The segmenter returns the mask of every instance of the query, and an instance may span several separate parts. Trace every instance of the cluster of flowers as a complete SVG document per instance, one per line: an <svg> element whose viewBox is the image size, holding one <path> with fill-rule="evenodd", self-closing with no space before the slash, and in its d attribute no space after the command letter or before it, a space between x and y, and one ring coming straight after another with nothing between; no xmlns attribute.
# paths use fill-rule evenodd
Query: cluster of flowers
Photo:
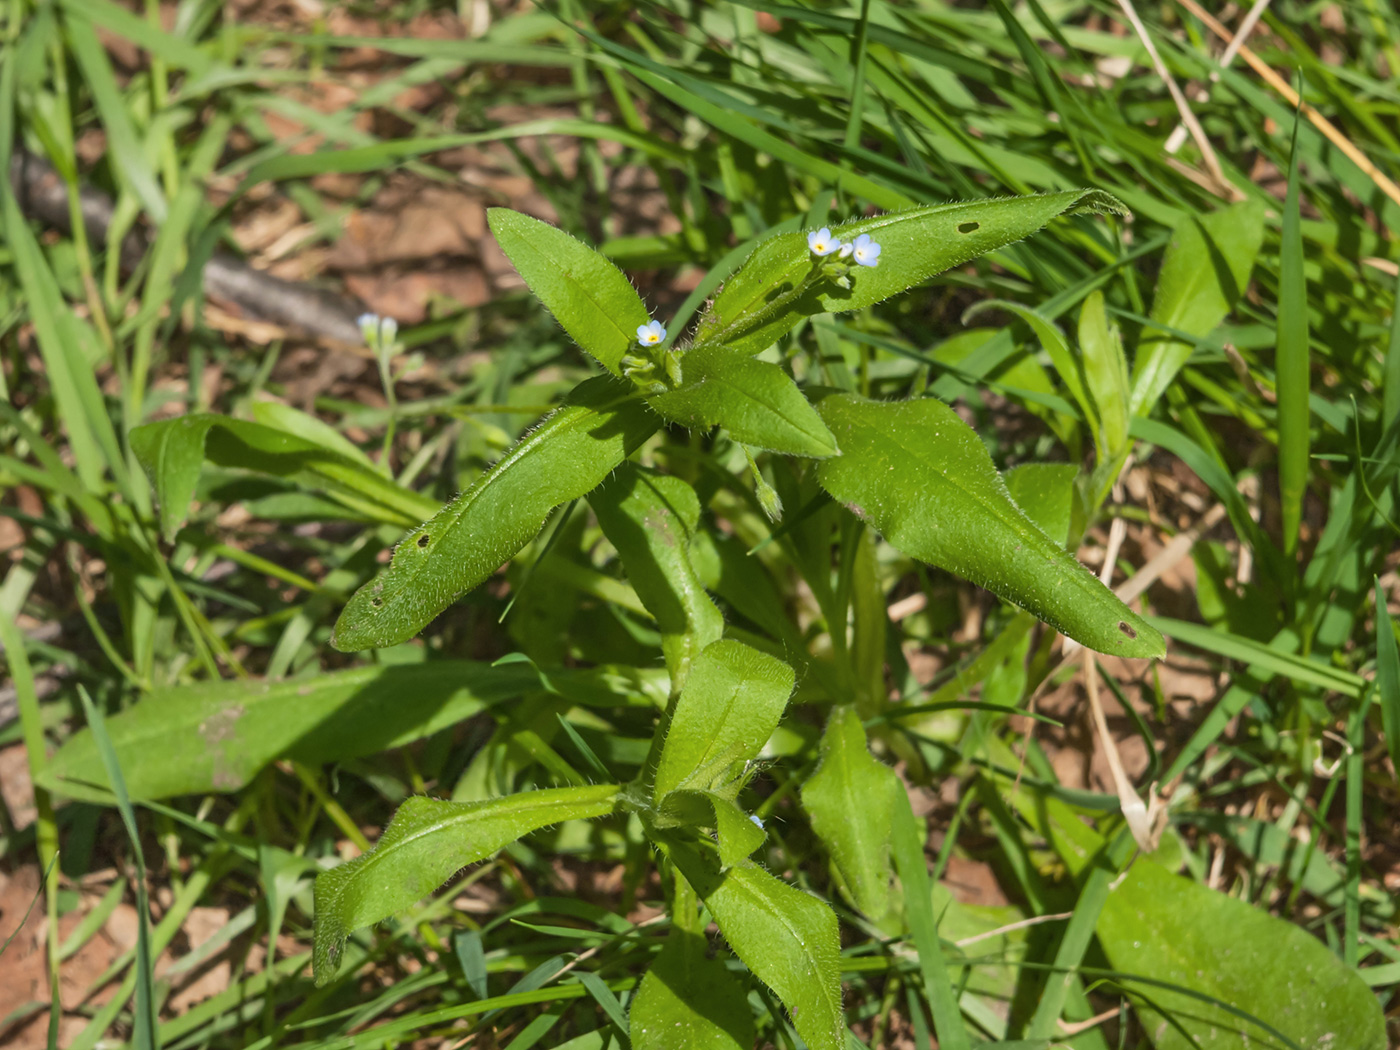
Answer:
<svg viewBox="0 0 1400 1050"><path fill-rule="evenodd" d="M860 266L876 267L882 247L867 234L860 234L853 242L843 243L833 237L829 228L824 227L808 234L808 246L814 256L821 257L836 253L840 259L850 258Z"/></svg>
<svg viewBox="0 0 1400 1050"><path fill-rule="evenodd" d="M868 267L877 267L882 247L867 234L860 234L851 242L844 243L834 238L829 228L825 227L807 234L808 247L814 257L820 258L834 254L840 259L849 259L858 265ZM666 339L667 330L659 321L653 320L647 324L639 326L636 330L637 342L644 347L657 346Z"/></svg>

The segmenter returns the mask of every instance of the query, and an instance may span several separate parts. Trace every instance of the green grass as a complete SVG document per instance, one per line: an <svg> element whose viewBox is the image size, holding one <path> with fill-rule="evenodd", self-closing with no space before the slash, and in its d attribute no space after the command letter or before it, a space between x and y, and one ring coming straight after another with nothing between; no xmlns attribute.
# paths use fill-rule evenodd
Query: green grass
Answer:
<svg viewBox="0 0 1400 1050"><path fill-rule="evenodd" d="M1165 848L1190 877L1297 926L1362 975L1392 1017L1400 975L1391 871L1400 703L1395 643L1400 326L1395 314L1400 206L1239 61L1193 106L1240 207L1211 192L1195 144L1165 153L1177 110L1116 3L686 4L556 3L495 15L483 39L419 39L398 30L430 4L347 9L383 33L332 36L325 24L237 21L216 5L180 5L175 29L109 0L15 1L0 9L0 162L20 146L116 197L118 221L106 241L41 228L8 193L0 207L0 510L25 532L0 581L0 637L20 716L0 736L28 748L39 816L22 828L0 812L0 856L45 871L48 966L78 950L58 935L83 875L116 866L130 900L168 890L143 948L111 962L117 994L105 1007L63 1002L75 1050L115 1044L175 1048L380 1046L494 1030L503 1048L622 1046L627 1005L670 925L645 921L673 891L627 821L567 823L524 839L387 924L352 935L340 976L316 989L310 973L311 880L415 793L466 799L636 774L647 759L655 713L658 634L585 505L559 515L495 584L472 593L411 644L348 658L329 645L335 616L405 527L464 488L592 366L524 296L504 295L475 310L442 305L403 339L435 369L390 411L321 393L312 407L375 478L390 427L401 507L308 469L275 476L242 470L235 448L206 464L188 523L159 506L131 450L131 428L174 410L250 416L259 397L286 395L278 362L295 344L253 345L205 325L193 267L269 192L294 202L317 250L390 179L453 186L461 147L498 144L560 220L669 306L672 338L743 262L758 237L917 204L1095 186L1126 202L1133 217L1072 217L876 308L803 322L779 347L797 379L889 399L935 394L972 419L998 466L1067 460L1088 479L1071 527L1087 560L1121 518L1130 537L1115 585L1216 502L1227 515L1191 552L1195 584L1149 589L1146 606L1178 665L1188 655L1222 677L1209 698L1188 707L1172 699L1173 672L1130 669L1147 741L1172 786ZM739 449L700 437L659 439L644 453L700 492L716 566L748 585L717 590L736 637L807 664L794 707L750 789L771 834L760 860L786 881L833 903L842 919L846 1019L864 1046L935 1030L945 1046L1044 1038L1126 1003L1132 1007L1063 1041L1075 1047L1150 1046L1138 1009L1169 996L1116 970L1101 914L1121 873L1118 796L1055 777L1066 732L1012 717L1063 680L1052 634L964 582L873 543L773 456L756 466L788 508L781 527L768 525ZM223 790L135 803L45 778L46 754L157 697L222 679L314 681L331 670L525 653L518 692L389 751L362 725L355 746L284 755ZM880 758L899 765L947 858L985 861L1009 901L994 922L1071 914L964 948L948 933L994 913L909 902L906 925L880 926L850 908L798 803L829 705L855 699ZM1400 160L1400 17L1379 1L1331 7L1277 0L1250 46L1384 172ZM1198 288L1168 317L1153 306L1169 243L1196 218L1236 232L1251 205L1263 215L1258 259L1215 314ZM171 980L144 963L176 945L194 907L225 908L230 985L200 1005L170 1010ZM1175 3L1137 6L1161 56L1194 101L1220 51L1210 32ZM1050 819L1021 809L1027 793L1091 817L1109 859L1077 876L1053 846ZM1117 346L1132 360L1179 351L1185 364L1141 419L1124 406ZM646 168L675 225L644 229L613 186ZM760 1046L797 1047L790 1019L767 988L747 980ZM321 83L357 85L350 104L322 114L299 91ZM134 273L119 267L119 236L137 222L153 236ZM1152 499L1111 492L1129 450ZM437 103L417 111L399 103L410 85L437 85ZM900 823L895 860L907 872L919 844ZM922 686L910 655L936 655L940 676ZM126 776L133 784L166 759L154 746ZM331 174L356 177L343 201L321 193ZM575 174L551 151L563 140L580 144ZM926 603L894 621L882 610L918 594ZM223 381L207 404L198 378L217 369ZM1221 262L1184 275L1223 280Z"/></svg>

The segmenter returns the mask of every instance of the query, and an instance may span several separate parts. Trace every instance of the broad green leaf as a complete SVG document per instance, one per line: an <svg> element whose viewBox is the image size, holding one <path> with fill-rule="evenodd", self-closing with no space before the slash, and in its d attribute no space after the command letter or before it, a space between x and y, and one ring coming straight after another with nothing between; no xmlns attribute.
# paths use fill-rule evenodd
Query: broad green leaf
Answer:
<svg viewBox="0 0 1400 1050"><path fill-rule="evenodd" d="M657 419L632 392L630 385L602 376L581 383L565 405L520 441L486 473L399 544L388 567L357 591L338 617L331 643L342 652L393 645L410 639L455 600L484 581L537 534L552 509L565 502L585 495L605 479L657 427Z"/></svg>
<svg viewBox="0 0 1400 1050"><path fill-rule="evenodd" d="M778 365L758 360L723 345L713 344L690 349L681 359L683 381L676 389L649 397L648 403L667 420L695 428L724 427L735 440L747 445L793 455L822 458L837 454L836 444L824 422L790 377Z"/></svg>
<svg viewBox="0 0 1400 1050"><path fill-rule="evenodd" d="M1067 541L1072 519L1075 480L1079 472L1075 465L1058 463L1027 463L1008 470L1004 477L1010 496L1026 515L1060 547L1064 547Z"/></svg>
<svg viewBox="0 0 1400 1050"><path fill-rule="evenodd" d="M674 690L683 686L692 662L705 647L721 638L724 628L724 618L698 579L689 550L699 525L700 503L693 489L683 479L625 464L588 497L607 538L619 552L628 577L641 600L656 619Z"/></svg>
<svg viewBox="0 0 1400 1050"><path fill-rule="evenodd" d="M721 960L708 957L706 940L700 935L673 927L663 948L645 974L630 1010L629 1029L633 1050L751 1050L755 1041L752 1016L743 987L731 974Z"/></svg>
<svg viewBox="0 0 1400 1050"><path fill-rule="evenodd" d="M575 342L615 375L621 375L621 359L636 340L636 328L648 324L650 314L625 275L603 256L565 232L538 220L506 208L493 208L486 213L492 233L525 282Z"/></svg>
<svg viewBox="0 0 1400 1050"><path fill-rule="evenodd" d="M346 937L355 930L378 923L427 896L462 867L485 858L531 831L567 820L595 818L613 812L620 790L616 785L591 785L578 787L533 791L481 802L454 802L414 796L401 806L372 851L317 876L314 892L314 972L317 985L328 983L338 969Z"/></svg>
<svg viewBox="0 0 1400 1050"><path fill-rule="evenodd" d="M1110 195L1096 190L1072 190L1058 193L920 207L835 226L832 235L845 242L867 233L883 247L877 267L857 267L848 291L825 281L794 297L813 264L805 233L787 233L762 242L741 270L726 285L702 318L695 337L698 343L720 342L747 353L759 353L793 327L802 316L859 309L891 297L949 269L1034 234L1057 216L1082 212L1124 212L1123 205Z"/></svg>
<svg viewBox="0 0 1400 1050"><path fill-rule="evenodd" d="M789 1010L795 1029L812 1050L844 1050L846 1044L839 979L839 940L837 919L831 909L818 899L784 883L759 866L748 860L726 870L719 870L716 860L675 836L664 836L670 857L704 901L729 946L757 977L773 990Z"/></svg>
<svg viewBox="0 0 1400 1050"><path fill-rule="evenodd" d="M781 661L735 640L721 640L707 647L693 663L690 676L682 690L663 745L654 780L654 797L659 800L678 787L708 788L728 778L731 766L755 757L776 728L795 684L794 670Z"/></svg>
<svg viewBox="0 0 1400 1050"><path fill-rule="evenodd" d="M812 828L826 848L840 885L855 906L872 920L880 920L890 909L891 860L890 853L895 797L900 784L893 770L875 759L869 752L864 728L854 708L846 705L832 710L821 744L819 768L801 789L802 803L811 820Z"/></svg>
<svg viewBox="0 0 1400 1050"><path fill-rule="evenodd" d="M1083 360L1084 378L1094 405L1098 429L1099 458L1101 462L1112 462L1127 449L1130 399L1127 364L1118 330L1109 325L1102 292L1095 289L1086 299L1080 311L1078 337Z"/></svg>
<svg viewBox="0 0 1400 1050"><path fill-rule="evenodd" d="M1124 876L1113 880L1097 921L1096 936L1119 980L1171 1014L1202 1050L1237 1050L1279 1042L1260 1022L1300 1047L1316 1050L1343 1046L1357 1050L1381 1050L1387 1045L1384 1016L1373 994L1361 977L1315 936L1245 901L1231 897L1167 870L1150 857L1138 857ZM1105 841L1064 802L1026 792L1012 793L1006 798L1033 826L1037 826L1073 873L1080 874L1101 854ZM1133 1002L1158 1050L1185 1050L1193 1044L1142 999ZM1015 762L1008 750L998 760Z"/></svg>
<svg viewBox="0 0 1400 1050"><path fill-rule="evenodd" d="M828 396L817 406L843 448L843 455L821 462L817 478L833 497L880 530L891 544L908 554L962 576L1031 611L1058 630L1093 649L1126 657L1158 657L1165 651L1161 634L1114 596L1100 581L1055 543L1015 505L980 439L949 407L932 398L896 403L876 403L852 394Z"/></svg>
<svg viewBox="0 0 1400 1050"><path fill-rule="evenodd" d="M363 461L311 439L265 425L202 412L138 426L129 433L130 444L156 491L162 532L169 541L184 523L205 460L221 466L238 467L289 479L325 492L357 513L385 523L407 525L432 512L435 502L394 482Z"/></svg>
<svg viewBox="0 0 1400 1050"><path fill-rule="evenodd" d="M496 667L466 660L442 660L418 664L358 667L299 680L203 682L158 690L107 721L107 729L134 799L153 800L184 794L233 791L243 787L268 763L284 756L312 764L346 760L396 747L455 724L493 704L539 689L534 670L521 665ZM54 755L44 785L71 797L89 796L85 783L107 787L90 730L76 732Z"/></svg>
<svg viewBox="0 0 1400 1050"><path fill-rule="evenodd" d="M1150 318L1165 327L1188 336L1206 336L1221 322L1244 291L1264 234L1264 205L1252 199L1200 217L1190 216L1178 227L1167 250L1157 284ZM1133 416L1146 416L1163 395L1195 347L1175 335L1150 336L1145 332L1136 352L1130 405Z"/></svg>
<svg viewBox="0 0 1400 1050"><path fill-rule="evenodd" d="M1152 984L1122 980L1129 989L1138 989L1186 1030L1202 1050L1238 1050L1272 1043L1258 1024L1239 1015L1250 1015L1304 1048L1348 1047L1357 1050L1382 1050L1388 1045L1384 1016L1372 990L1323 943L1304 930L1248 902L1220 893L1144 859L1134 864L1125 879L1109 893L1095 932L1112 966L1124 974L1147 976ZM1140 1001L1134 1004L1159 1050L1185 1050L1193 1044L1156 1010Z"/></svg>

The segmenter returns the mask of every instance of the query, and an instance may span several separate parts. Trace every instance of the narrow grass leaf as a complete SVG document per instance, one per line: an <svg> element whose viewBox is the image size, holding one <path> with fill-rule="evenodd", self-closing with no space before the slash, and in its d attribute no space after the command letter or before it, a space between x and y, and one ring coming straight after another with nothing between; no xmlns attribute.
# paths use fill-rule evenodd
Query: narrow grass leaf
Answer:
<svg viewBox="0 0 1400 1050"><path fill-rule="evenodd" d="M136 954L133 962L135 977L135 1001L132 1044L135 1050L157 1050L156 1006L153 991L153 963L149 927L150 922L146 888L146 871L143 852L133 810L117 755L106 732L102 712L93 702L86 689L80 683L78 692L101 763L111 784L117 807L131 844L136 871L135 887L138 918Z"/></svg>
<svg viewBox="0 0 1400 1050"><path fill-rule="evenodd" d="M1301 114L1296 116L1282 224L1276 342L1276 372L1279 445L1278 450L1279 478L1284 555L1296 555L1309 469L1310 427L1309 400L1310 377L1308 304L1300 213L1298 134Z"/></svg>
<svg viewBox="0 0 1400 1050"><path fill-rule="evenodd" d="M1376 687L1382 714L1384 732L1394 771L1400 771L1400 649L1387 604L1387 597L1377 577L1375 584L1377 666Z"/></svg>

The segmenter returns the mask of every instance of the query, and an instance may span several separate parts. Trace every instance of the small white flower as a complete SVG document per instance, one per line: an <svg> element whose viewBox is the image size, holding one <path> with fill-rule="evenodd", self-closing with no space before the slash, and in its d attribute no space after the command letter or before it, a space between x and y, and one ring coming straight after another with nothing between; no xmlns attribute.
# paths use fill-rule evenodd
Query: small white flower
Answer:
<svg viewBox="0 0 1400 1050"><path fill-rule="evenodd" d="M763 821L756 815L750 813L749 818L752 823L757 826L760 830L764 829Z"/></svg>
<svg viewBox="0 0 1400 1050"><path fill-rule="evenodd" d="M850 241L842 244L839 254L839 257L843 259L848 258L852 253L854 246Z"/></svg>
<svg viewBox="0 0 1400 1050"><path fill-rule="evenodd" d="M666 330L659 321L653 320L647 324L640 326L636 329L637 341L644 346L653 346L659 344L665 339L667 334Z"/></svg>
<svg viewBox="0 0 1400 1050"><path fill-rule="evenodd" d="M390 353L395 349L398 330L397 321L392 318L386 318L374 313L364 313L357 318L357 323L364 341L367 346L378 354Z"/></svg>
<svg viewBox="0 0 1400 1050"><path fill-rule="evenodd" d="M872 240L868 234L860 234L851 245L851 253L856 263L863 266L872 267L876 266L881 252L881 246Z"/></svg>
<svg viewBox="0 0 1400 1050"><path fill-rule="evenodd" d="M833 237L829 228L824 227L819 230L809 233L807 239L809 248L813 255L820 257L839 251L842 247L841 243Z"/></svg>

